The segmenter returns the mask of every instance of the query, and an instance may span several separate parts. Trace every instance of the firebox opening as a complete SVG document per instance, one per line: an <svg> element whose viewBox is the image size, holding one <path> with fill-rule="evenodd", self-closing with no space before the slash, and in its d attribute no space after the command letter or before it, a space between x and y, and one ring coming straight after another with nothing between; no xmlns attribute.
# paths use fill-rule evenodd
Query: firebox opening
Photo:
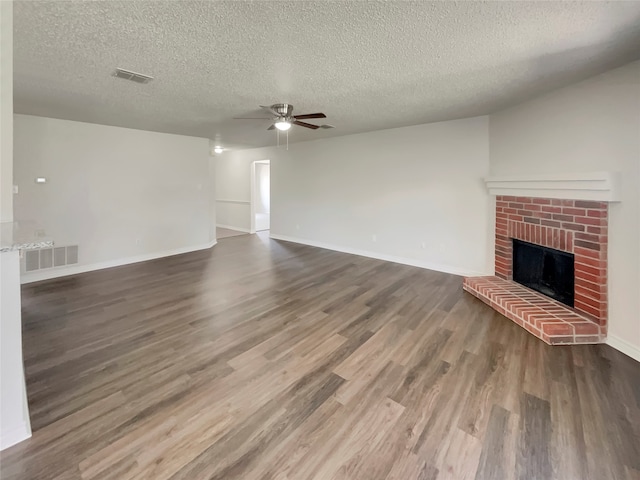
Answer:
<svg viewBox="0 0 640 480"><path fill-rule="evenodd" d="M574 255L569 253L513 239L513 277L514 281L546 295L570 307L574 307L574 282L575 278L574 267Z"/></svg>

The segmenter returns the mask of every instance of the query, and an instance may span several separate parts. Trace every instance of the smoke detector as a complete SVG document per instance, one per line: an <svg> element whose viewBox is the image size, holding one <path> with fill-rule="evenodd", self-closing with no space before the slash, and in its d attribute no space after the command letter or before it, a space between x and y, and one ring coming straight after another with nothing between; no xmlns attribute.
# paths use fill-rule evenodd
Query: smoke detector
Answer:
<svg viewBox="0 0 640 480"><path fill-rule="evenodd" d="M113 74L114 77L123 79L131 81L142 84L147 84L154 78L150 76L119 68L116 68Z"/></svg>

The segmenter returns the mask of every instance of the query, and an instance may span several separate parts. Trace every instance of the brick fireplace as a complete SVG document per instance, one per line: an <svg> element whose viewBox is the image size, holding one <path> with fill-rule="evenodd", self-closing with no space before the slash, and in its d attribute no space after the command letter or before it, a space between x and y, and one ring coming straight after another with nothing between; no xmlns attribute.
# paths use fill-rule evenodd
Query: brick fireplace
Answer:
<svg viewBox="0 0 640 480"><path fill-rule="evenodd" d="M605 339L607 324L607 277L608 203L603 201L562 199L532 196L498 195L496 199L495 252L495 277L465 277L463 288L549 344L599 343ZM512 281L513 249L513 239L574 254L574 308L568 307L540 293Z"/></svg>

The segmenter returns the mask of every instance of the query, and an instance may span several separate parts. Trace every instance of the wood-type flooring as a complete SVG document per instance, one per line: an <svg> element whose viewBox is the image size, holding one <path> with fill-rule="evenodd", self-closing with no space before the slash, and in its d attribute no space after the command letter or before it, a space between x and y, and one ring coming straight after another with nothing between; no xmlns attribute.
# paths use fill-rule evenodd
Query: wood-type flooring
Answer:
<svg viewBox="0 0 640 480"><path fill-rule="evenodd" d="M640 364L606 345L548 346L461 289L461 277L271 239L263 234L226 238L208 250L23 286L24 355L33 437L1 453L1 479L158 480L242 479L247 480L365 479L370 480L509 480L640 480Z"/></svg>

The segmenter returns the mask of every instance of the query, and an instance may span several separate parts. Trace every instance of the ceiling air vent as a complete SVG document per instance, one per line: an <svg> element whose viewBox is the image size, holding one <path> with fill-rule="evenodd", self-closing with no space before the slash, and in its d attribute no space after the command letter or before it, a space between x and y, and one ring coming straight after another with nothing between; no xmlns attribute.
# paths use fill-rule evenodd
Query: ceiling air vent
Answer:
<svg viewBox="0 0 640 480"><path fill-rule="evenodd" d="M150 82L153 78L153 77L146 75L134 72L119 68L116 68L113 74L114 77L132 81L138 83L145 84Z"/></svg>

